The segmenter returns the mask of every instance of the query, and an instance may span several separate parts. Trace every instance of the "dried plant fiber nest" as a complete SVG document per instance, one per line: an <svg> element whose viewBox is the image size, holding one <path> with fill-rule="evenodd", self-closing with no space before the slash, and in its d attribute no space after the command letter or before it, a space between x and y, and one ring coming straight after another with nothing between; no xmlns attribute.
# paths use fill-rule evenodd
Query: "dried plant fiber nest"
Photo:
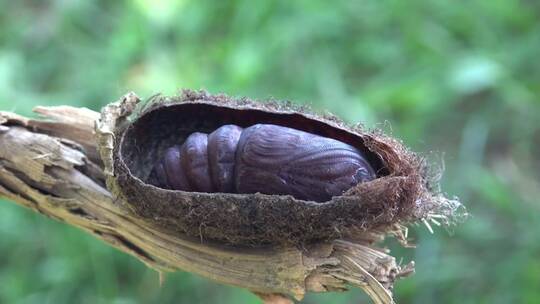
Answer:
<svg viewBox="0 0 540 304"><path fill-rule="evenodd" d="M236 99L221 95L211 95L203 91L184 91L181 95L172 97L154 96L144 108L132 113L121 113L110 132L115 136L113 142L101 143L101 151L113 151L110 159L104 158L104 162L112 168L108 184L111 191L119 197L140 217L166 230L180 233L206 240L212 240L228 244L254 246L272 244L303 244L341 238L354 238L356 234L368 231L389 231L400 225L429 219L449 220L460 205L434 191L433 182L425 161L404 147L402 143L378 131L367 131L360 127L350 127L335 117L310 113L305 109L274 101L259 102L244 98ZM258 123L280 125L335 139L351 145L364 152L377 173L377 178L369 182L358 184L341 195L323 203L300 200L288 195L244 194L190 192L163 189L152 185L150 175L155 162L168 147L183 140L193 132L211 132L222 125L231 124L246 127ZM101 113L106 120L110 113Z"/></svg>

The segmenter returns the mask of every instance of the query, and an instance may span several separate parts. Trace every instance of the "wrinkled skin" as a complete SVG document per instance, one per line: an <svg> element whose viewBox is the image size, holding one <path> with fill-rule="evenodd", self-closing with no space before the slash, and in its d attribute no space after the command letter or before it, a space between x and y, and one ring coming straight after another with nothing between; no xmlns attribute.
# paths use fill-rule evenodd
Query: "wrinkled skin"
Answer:
<svg viewBox="0 0 540 304"><path fill-rule="evenodd" d="M323 202L341 194L356 184L376 179L374 170L360 151L354 147L339 141L287 127L267 124L257 124L244 129L233 125L224 125L208 135L198 132L191 134L181 146L175 146L167 149L162 158L155 166L152 173L156 186L174 190L205 192L246 193L258 193L281 195L291 195L298 199Z"/></svg>

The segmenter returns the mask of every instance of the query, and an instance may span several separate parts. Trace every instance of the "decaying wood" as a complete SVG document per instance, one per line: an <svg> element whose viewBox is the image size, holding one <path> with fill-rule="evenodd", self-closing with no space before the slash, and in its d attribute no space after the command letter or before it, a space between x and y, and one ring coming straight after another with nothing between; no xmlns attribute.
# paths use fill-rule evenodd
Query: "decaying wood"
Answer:
<svg viewBox="0 0 540 304"><path fill-rule="evenodd" d="M181 270L195 273L218 282L248 289L258 294L265 303L287 303L288 299L284 295L300 300L307 291L320 292L345 290L348 285L360 287L377 303L393 303L390 290L395 279L413 272L413 264L401 268L389 254L372 246L380 234L364 235L355 240L339 240L306 248L287 247L273 248L235 248L156 230L132 213L127 207L115 200L105 186L105 174L111 174L103 171L102 162L106 165L108 160L101 160L97 154L94 124L100 113L85 109L64 106L60 107L38 107L35 111L52 120L33 120L12 113L0 112L0 195L18 204L55 219L80 228L113 246L132 255L160 273ZM124 102L136 96L126 95Z"/></svg>

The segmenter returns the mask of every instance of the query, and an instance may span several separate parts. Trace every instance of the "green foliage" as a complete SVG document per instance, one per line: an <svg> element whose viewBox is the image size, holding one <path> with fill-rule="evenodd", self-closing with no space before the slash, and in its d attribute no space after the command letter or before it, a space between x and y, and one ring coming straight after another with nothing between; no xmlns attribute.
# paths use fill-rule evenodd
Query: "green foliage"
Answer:
<svg viewBox="0 0 540 304"><path fill-rule="evenodd" d="M540 204L540 159L540 4L533 1L502 0L444 1L325 1L321 0L283 1L176 1L172 0L100 1L0 1L0 108L29 115L33 106L67 104L97 109L131 90L146 97L158 92L172 94L182 87L262 98L272 97L310 103L315 109L328 110L352 122L363 121L367 127L380 127L403 139L408 145L434 159L443 153L446 167L443 190L464 200L473 217L450 232L438 228L433 236L420 226L411 233L419 245L416 250L399 248L394 242L388 242L395 254L417 261L417 275L397 283L395 292L399 303L540 303ZM0 207L0 303L257 303L256 298L244 290L221 286L188 273L171 274L160 288L157 274L127 255L117 252L82 232L2 201ZM341 294L309 295L305 303L348 303L367 299L359 290Z"/></svg>

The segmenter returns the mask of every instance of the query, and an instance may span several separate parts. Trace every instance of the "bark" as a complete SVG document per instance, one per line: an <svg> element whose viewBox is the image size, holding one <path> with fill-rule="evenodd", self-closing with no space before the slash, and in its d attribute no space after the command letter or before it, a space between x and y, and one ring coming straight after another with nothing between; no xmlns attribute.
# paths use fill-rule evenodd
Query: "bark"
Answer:
<svg viewBox="0 0 540 304"><path fill-rule="evenodd" d="M374 303L393 303L390 290L396 278L410 274L413 270L413 263L401 268L388 253L375 247L373 243L381 238L381 233L363 234L361 238L354 240L338 240L305 248L288 247L248 248L230 247L159 231L131 212L124 204L120 204L106 187L103 163L98 154L94 126L99 113L87 109L63 106L59 107L39 107L35 110L46 117L38 120L30 119L7 112L0 112L0 196L49 217L80 228L120 250L130 254L160 273L182 270L194 273L221 283L248 289L258 294L265 303L290 303L289 296L299 301L307 291L317 292L342 291L349 285L360 287L372 298Z"/></svg>

